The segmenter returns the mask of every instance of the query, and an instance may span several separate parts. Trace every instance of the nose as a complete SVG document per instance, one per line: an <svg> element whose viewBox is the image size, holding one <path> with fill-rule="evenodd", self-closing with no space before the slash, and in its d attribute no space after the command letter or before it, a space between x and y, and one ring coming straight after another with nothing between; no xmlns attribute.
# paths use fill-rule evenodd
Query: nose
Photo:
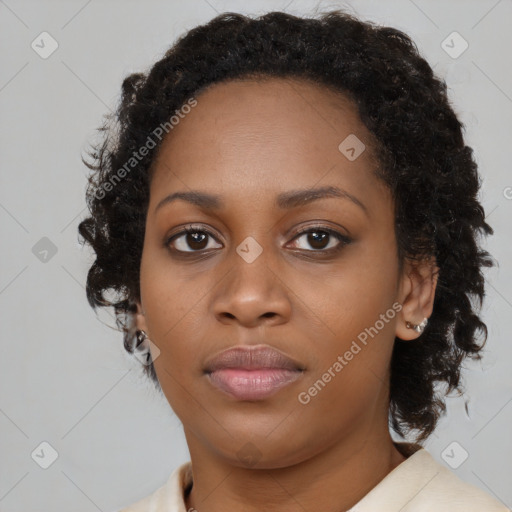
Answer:
<svg viewBox="0 0 512 512"><path fill-rule="evenodd" d="M291 310L291 306L288 288L285 283L279 276L279 272L266 256L265 249L254 261L248 262L236 252L234 252L230 267L214 293L212 303L214 314L218 321L225 324L238 323L246 327L256 327L263 324L270 325L277 325L289 321Z"/></svg>

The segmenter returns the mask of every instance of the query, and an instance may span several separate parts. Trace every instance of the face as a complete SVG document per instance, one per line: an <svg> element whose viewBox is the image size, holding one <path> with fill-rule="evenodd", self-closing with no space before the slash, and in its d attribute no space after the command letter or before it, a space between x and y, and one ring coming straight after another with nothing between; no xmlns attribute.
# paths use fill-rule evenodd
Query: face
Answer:
<svg viewBox="0 0 512 512"><path fill-rule="evenodd" d="M205 450L234 464L241 465L240 450L256 450L257 467L281 467L303 461L345 438L369 435L377 425L387 428L389 365L395 337L414 338L414 332L403 327L406 319L419 323L429 312L432 295L399 272L394 227L393 202L388 188L373 175L378 164L372 153L371 137L352 103L341 94L307 82L273 79L264 81L235 81L215 85L197 97L197 105L176 125L163 142L152 175L140 277L141 295L137 324L160 350L154 364L163 392L183 424L190 449ZM240 399L214 386L205 371L206 363L226 348L266 344L299 364L303 370L297 378L264 399ZM217 197L208 201L166 200L172 193L192 191Z"/></svg>

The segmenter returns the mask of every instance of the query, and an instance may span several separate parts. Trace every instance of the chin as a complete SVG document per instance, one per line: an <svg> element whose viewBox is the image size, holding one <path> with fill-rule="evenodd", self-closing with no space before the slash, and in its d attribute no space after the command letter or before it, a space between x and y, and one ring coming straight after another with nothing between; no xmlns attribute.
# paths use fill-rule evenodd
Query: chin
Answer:
<svg viewBox="0 0 512 512"><path fill-rule="evenodd" d="M304 440L291 437L287 435L286 438L279 438L275 436L270 439L266 433L258 437L253 431L245 435L240 434L229 438L227 444L221 443L210 442L211 445L216 447L217 454L224 459L227 463L237 467L243 467L249 469L276 469L288 467L298 464L314 456L316 454L310 450L314 448L312 444ZM304 446L308 446L307 450Z"/></svg>

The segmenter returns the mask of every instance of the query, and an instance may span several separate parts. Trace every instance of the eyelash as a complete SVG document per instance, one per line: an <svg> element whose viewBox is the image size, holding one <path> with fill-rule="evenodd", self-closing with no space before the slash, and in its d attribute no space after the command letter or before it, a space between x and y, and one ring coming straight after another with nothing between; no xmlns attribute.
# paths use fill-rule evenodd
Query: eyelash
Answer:
<svg viewBox="0 0 512 512"><path fill-rule="evenodd" d="M340 242L336 247L328 249L306 250L304 251L308 253L333 254L341 251L344 247L352 242L352 239L328 227L319 225L317 226L310 226L300 229L293 238L292 240L299 238L302 234L317 232L326 232ZM201 254L204 250L179 251L170 247L171 243L182 236L188 234L192 234L203 233L216 240L216 237L208 230L198 226L191 225L179 232L166 239L165 246L171 251L180 255L186 255ZM296 249L300 251L302 249Z"/></svg>

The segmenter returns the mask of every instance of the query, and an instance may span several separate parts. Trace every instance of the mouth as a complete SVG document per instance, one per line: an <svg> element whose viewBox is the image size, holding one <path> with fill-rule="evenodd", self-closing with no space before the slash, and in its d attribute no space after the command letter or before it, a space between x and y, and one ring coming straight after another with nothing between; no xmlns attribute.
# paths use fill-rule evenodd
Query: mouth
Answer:
<svg viewBox="0 0 512 512"><path fill-rule="evenodd" d="M304 367L266 344L256 346L238 346L223 352L218 356L211 360L207 364L204 371L209 382L217 389L238 400L248 400L253 401L265 399L273 395L283 388L294 382L303 375Z"/></svg>
<svg viewBox="0 0 512 512"><path fill-rule="evenodd" d="M262 400L271 396L278 392L279 390L295 381L304 374L301 370L271 369L248 370L236 368L224 368L207 374L208 378L212 385L224 392L239 400Z"/></svg>

